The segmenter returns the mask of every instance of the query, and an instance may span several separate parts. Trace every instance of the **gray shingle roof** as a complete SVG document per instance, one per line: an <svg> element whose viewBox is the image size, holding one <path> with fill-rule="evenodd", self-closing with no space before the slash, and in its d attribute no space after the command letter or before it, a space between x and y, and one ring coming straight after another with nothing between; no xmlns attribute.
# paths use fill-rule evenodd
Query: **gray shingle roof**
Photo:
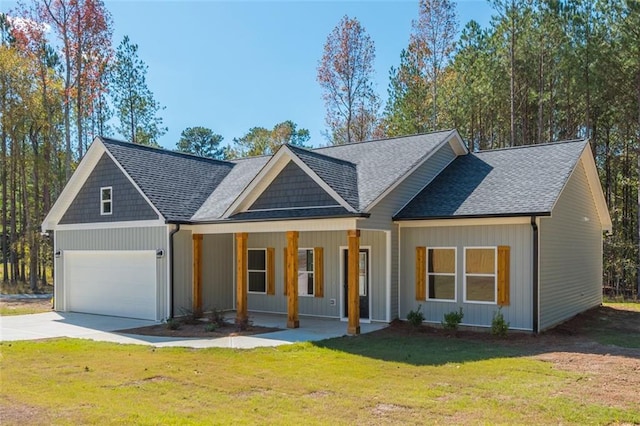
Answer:
<svg viewBox="0 0 640 426"><path fill-rule="evenodd" d="M433 133L365 142L308 150L293 146L288 146L297 156L354 208L361 212L427 156L454 131L448 130ZM236 165L228 175L208 198L192 218L195 221L214 221L220 219L223 214L272 157L262 156L231 161ZM266 217L267 213L261 213Z"/></svg>
<svg viewBox="0 0 640 426"><path fill-rule="evenodd" d="M122 166L143 192L166 219L172 221L188 221L223 180L232 170L233 164L228 162L206 158L129 143L106 138L101 138L106 148Z"/></svg>
<svg viewBox="0 0 640 426"><path fill-rule="evenodd" d="M578 161L588 142L584 140L530 146L468 154L457 158L404 208L393 219L424 219L483 216L511 216L535 214L549 214Z"/></svg>
<svg viewBox="0 0 640 426"><path fill-rule="evenodd" d="M419 163L450 135L455 131L448 130L425 134L342 145L316 149L314 152L355 164L357 170L359 210L363 211L382 194Z"/></svg>
<svg viewBox="0 0 640 426"><path fill-rule="evenodd" d="M318 152L312 151L289 145L290 149L329 186L334 190L351 206L355 209L359 209L358 186L358 179L356 165L348 161L324 155Z"/></svg>
<svg viewBox="0 0 640 426"><path fill-rule="evenodd" d="M214 191L213 191L202 205L192 217L193 221L198 221L213 220L221 218L223 214L265 165L271 157L267 156L261 156L242 159L232 161L233 169Z"/></svg>

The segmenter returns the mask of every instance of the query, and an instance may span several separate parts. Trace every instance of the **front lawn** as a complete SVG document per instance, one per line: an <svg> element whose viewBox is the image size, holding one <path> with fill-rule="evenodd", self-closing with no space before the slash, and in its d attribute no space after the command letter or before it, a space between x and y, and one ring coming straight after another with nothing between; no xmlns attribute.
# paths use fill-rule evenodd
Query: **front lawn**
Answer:
<svg viewBox="0 0 640 426"><path fill-rule="evenodd" d="M7 342L0 344L0 418L3 424L212 424L472 424L485 423L530 424L640 423L640 409L637 398L637 381L627 381L627 398L612 400L591 394L590 389L601 387L602 381L597 372L580 372L557 368L553 362L537 360L528 350L537 346L536 339L528 336L505 342L495 339L470 339L403 330L347 338L253 350L207 349L161 349L66 339L30 342ZM638 359L630 359L629 374L640 374L634 363Z"/></svg>

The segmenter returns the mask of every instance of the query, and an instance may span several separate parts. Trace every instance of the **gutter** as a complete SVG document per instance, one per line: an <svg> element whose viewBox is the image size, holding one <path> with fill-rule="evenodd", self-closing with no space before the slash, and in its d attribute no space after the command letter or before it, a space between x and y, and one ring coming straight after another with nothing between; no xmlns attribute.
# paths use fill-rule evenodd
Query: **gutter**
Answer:
<svg viewBox="0 0 640 426"><path fill-rule="evenodd" d="M169 318L174 318L174 235L180 231L180 223L176 223L176 228L170 232L169 237L169 275L170 297L170 307Z"/></svg>
<svg viewBox="0 0 640 426"><path fill-rule="evenodd" d="M537 219L535 215L531 215L531 225L533 233L532 252L532 302L533 306L532 321L532 325L533 333L539 333L539 229L536 221Z"/></svg>
<svg viewBox="0 0 640 426"><path fill-rule="evenodd" d="M394 222L405 221L411 221L440 220L471 219L505 218L514 217L525 217L529 216L533 217L544 216L551 216L551 212L527 212L523 213L515 213L493 214L462 215L435 216L421 217L416 216L412 217L401 217L397 215L391 218Z"/></svg>

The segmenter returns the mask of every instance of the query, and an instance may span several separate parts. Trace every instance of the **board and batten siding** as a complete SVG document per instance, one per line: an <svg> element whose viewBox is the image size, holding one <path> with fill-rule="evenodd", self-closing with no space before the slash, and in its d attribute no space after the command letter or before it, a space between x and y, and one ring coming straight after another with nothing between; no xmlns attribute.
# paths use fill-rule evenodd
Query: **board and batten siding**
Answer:
<svg viewBox="0 0 640 426"><path fill-rule="evenodd" d="M549 328L583 311L602 303L602 230L600 221L587 179L586 171L581 161L579 162L552 211L552 217L540 219L540 331Z"/></svg>
<svg viewBox="0 0 640 426"><path fill-rule="evenodd" d="M324 265L324 297L299 296L299 315L340 318L343 311L343 285L341 247L347 247L347 231L330 231L328 232L299 232L298 248L306 248L323 247ZM275 295L248 293L248 307L249 311L287 314L287 298L284 294L284 252L287 242L285 233L249 233L248 238L248 248L261 249L271 247L275 248ZM375 321L386 321L386 266L385 233L374 231L362 231L360 241L362 247L370 247L370 295L371 319Z"/></svg>
<svg viewBox="0 0 640 426"><path fill-rule="evenodd" d="M192 235L191 231L181 230L174 234L173 239L174 258L173 259L173 306L174 316L181 316L186 309L192 309L193 303L193 274Z"/></svg>
<svg viewBox="0 0 640 426"><path fill-rule="evenodd" d="M462 324L471 326L490 327L493 316L499 307L495 304L464 303L463 293L464 289L464 247L510 245L510 304L502 308L503 315L513 329L532 330L532 230L529 224L511 224L506 225L431 227L401 227L400 245L401 249L400 268L401 272L400 287L400 319L406 319L408 313L421 305L427 322L442 323L445 314L463 308L464 317ZM415 277L416 247L457 247L456 270L456 282L457 298L455 302L416 300Z"/></svg>
<svg viewBox="0 0 640 426"><path fill-rule="evenodd" d="M234 246L232 234L204 234L202 244L202 307L205 313L213 309L224 310L235 310L234 291L234 269L235 265L233 254ZM174 315L179 316L188 314L193 308L193 235L191 231L182 230L174 235Z"/></svg>
<svg viewBox="0 0 640 426"><path fill-rule="evenodd" d="M67 309L64 305L64 250L84 250L88 251L101 250L164 250L165 255L156 259L157 297L156 320L161 320L167 318L168 290L168 230L166 226L148 227L114 228L84 230L73 230L55 231L55 249L61 251L61 256L55 259L55 285L54 292L56 309L63 311Z"/></svg>

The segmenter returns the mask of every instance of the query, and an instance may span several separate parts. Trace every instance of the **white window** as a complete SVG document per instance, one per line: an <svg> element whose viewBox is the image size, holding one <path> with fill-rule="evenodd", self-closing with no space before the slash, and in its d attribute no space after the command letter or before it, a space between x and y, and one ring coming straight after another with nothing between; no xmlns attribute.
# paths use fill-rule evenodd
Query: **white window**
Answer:
<svg viewBox="0 0 640 426"><path fill-rule="evenodd" d="M456 301L456 248L442 247L444 248L427 248L427 255L427 300L440 301Z"/></svg>
<svg viewBox="0 0 640 426"><path fill-rule="evenodd" d="M248 291L254 293L266 293L267 273L266 249L248 249Z"/></svg>
<svg viewBox="0 0 640 426"><path fill-rule="evenodd" d="M314 249L298 249L298 296L314 296L314 270L315 266L314 257Z"/></svg>
<svg viewBox="0 0 640 426"><path fill-rule="evenodd" d="M101 210L101 215L111 215L113 210L112 199L112 187L101 187L100 190Z"/></svg>
<svg viewBox="0 0 640 426"><path fill-rule="evenodd" d="M465 247L465 272L464 276L465 282L464 301L467 302L495 304L497 292L497 247Z"/></svg>

